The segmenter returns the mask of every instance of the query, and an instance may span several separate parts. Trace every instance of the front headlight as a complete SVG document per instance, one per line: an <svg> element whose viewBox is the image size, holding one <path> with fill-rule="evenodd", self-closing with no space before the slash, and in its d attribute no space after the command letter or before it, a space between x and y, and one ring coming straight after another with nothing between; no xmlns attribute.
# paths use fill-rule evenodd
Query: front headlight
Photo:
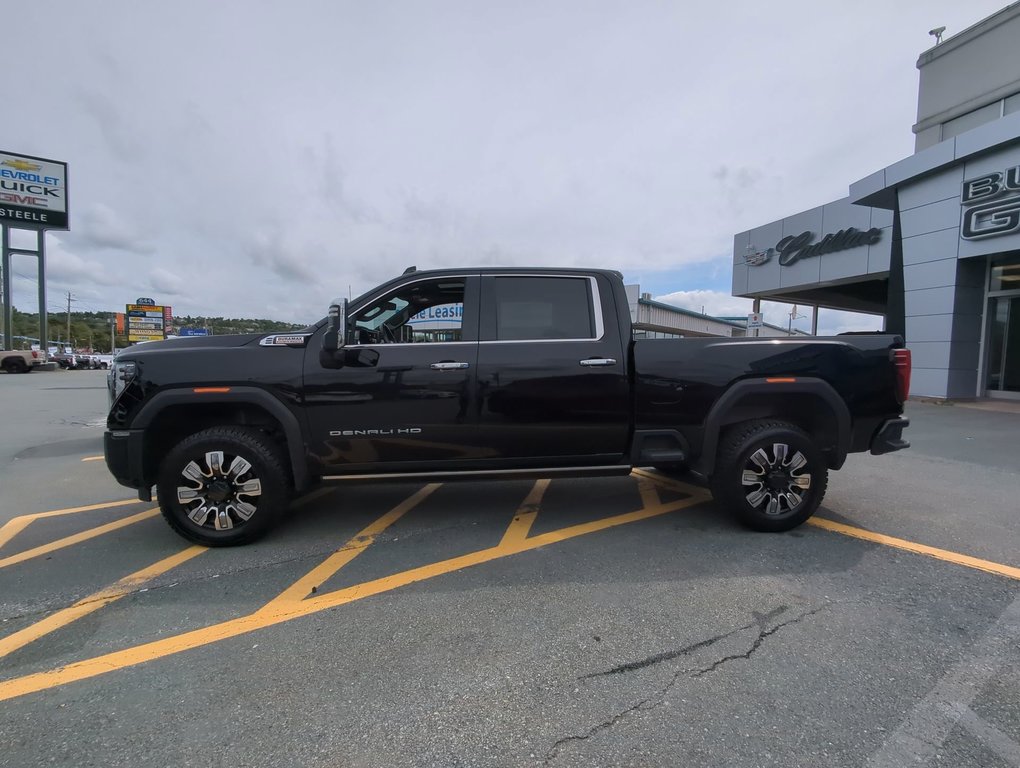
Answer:
<svg viewBox="0 0 1020 768"><path fill-rule="evenodd" d="M125 361L123 362L114 362L109 371L108 376L108 386L111 406L116 400L135 376L137 368L136 363L132 361Z"/></svg>

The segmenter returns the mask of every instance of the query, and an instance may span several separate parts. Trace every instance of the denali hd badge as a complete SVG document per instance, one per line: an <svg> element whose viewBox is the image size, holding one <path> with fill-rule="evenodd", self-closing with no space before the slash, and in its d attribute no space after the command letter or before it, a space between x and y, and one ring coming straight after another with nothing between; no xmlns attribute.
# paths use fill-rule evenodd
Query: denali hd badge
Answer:
<svg viewBox="0 0 1020 768"><path fill-rule="evenodd" d="M961 238L973 240L1020 232L1020 165L1002 172L994 172L964 181L961 197L962 212L961 227Z"/></svg>
<svg viewBox="0 0 1020 768"><path fill-rule="evenodd" d="M405 435L419 434L423 431L421 428L393 428L389 429L348 429L329 431L330 437L376 436Z"/></svg>

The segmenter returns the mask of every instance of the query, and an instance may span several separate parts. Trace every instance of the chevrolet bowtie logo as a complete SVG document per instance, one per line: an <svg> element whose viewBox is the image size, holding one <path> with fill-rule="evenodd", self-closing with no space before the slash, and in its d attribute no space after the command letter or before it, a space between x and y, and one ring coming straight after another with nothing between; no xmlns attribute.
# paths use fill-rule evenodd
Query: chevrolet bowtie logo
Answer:
<svg viewBox="0 0 1020 768"><path fill-rule="evenodd" d="M0 165L11 167L19 171L29 172L41 170L42 166L40 165L23 160L17 159L8 159L3 161Z"/></svg>

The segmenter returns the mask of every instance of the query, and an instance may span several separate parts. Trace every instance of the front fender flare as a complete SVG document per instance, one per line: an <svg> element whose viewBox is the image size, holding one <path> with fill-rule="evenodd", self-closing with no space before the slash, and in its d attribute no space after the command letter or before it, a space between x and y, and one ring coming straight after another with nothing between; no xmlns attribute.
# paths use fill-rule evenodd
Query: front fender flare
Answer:
<svg viewBox="0 0 1020 768"><path fill-rule="evenodd" d="M281 401L265 390L257 387L231 386L228 391L197 394L190 389L170 389L155 394L139 411L130 425L130 429L146 429L160 413L168 407L176 405L225 403L254 405L265 410L278 421L284 431L295 487L299 491L307 487L309 480L304 438L297 417Z"/></svg>

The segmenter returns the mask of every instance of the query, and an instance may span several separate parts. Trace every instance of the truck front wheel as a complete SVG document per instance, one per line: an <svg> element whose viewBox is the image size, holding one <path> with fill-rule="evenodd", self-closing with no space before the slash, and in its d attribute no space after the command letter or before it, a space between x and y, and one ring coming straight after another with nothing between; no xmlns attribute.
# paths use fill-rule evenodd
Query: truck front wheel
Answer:
<svg viewBox="0 0 1020 768"><path fill-rule="evenodd" d="M275 524L290 498L290 482L282 452L268 436L254 429L228 426L207 429L185 438L170 451L160 466L157 487L159 503L164 518L175 531L187 539L206 546L229 546L248 543L263 535Z"/></svg>
<svg viewBox="0 0 1020 768"><path fill-rule="evenodd" d="M744 525L757 531L776 532L790 530L807 520L818 508L826 491L828 468L822 454L803 430L787 422L769 419L750 422L734 428L723 439L711 484L713 496L732 511Z"/></svg>

